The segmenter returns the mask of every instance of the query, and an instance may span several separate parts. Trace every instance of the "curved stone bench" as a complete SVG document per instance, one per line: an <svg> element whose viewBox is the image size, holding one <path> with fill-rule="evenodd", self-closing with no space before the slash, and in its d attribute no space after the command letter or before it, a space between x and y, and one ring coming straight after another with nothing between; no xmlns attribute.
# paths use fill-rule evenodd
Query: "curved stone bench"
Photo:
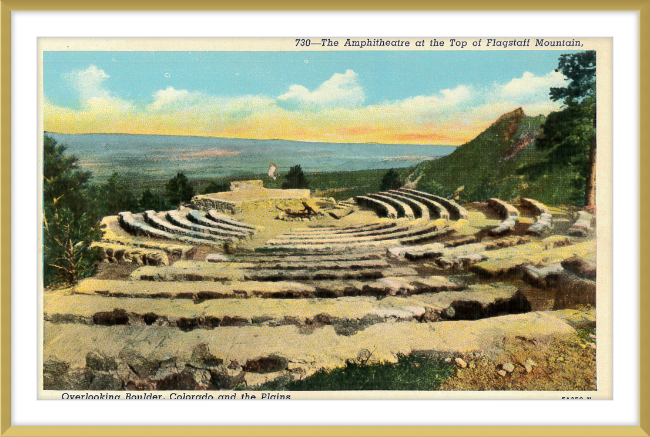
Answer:
<svg viewBox="0 0 650 437"><path fill-rule="evenodd" d="M440 218L447 220L451 219L450 218L450 214L448 210L440 203L436 201L424 196L420 196L417 191L410 192L404 191L392 190L389 192L405 196L405 197L413 199L422 203L428 208L430 217L435 214Z"/></svg>
<svg viewBox="0 0 650 437"><path fill-rule="evenodd" d="M489 198L488 205L497 211L504 219L498 226L490 230L490 233L497 235L514 229L519 220L519 211L513 206L508 203L496 198Z"/></svg>
<svg viewBox="0 0 650 437"><path fill-rule="evenodd" d="M358 204L369 208L373 210L380 216L384 215L389 218L397 218L398 214L394 207L387 203L383 201L375 199L365 196L358 196L354 198Z"/></svg>
<svg viewBox="0 0 650 437"><path fill-rule="evenodd" d="M177 226L194 231L202 233L206 233L220 236L238 238L243 238L250 235L247 233L232 231L202 225L193 223L183 216L177 211L169 211L166 215L167 220L171 223Z"/></svg>
<svg viewBox="0 0 650 437"><path fill-rule="evenodd" d="M274 245L297 244L312 244L316 245L321 244L358 244L369 241L379 241L398 240L404 238L413 237L428 233L433 231L438 230L438 226L429 222L425 225L402 231L392 233L373 236L351 237L323 239L299 240L291 240L275 239L267 241L266 244Z"/></svg>
<svg viewBox="0 0 650 437"><path fill-rule="evenodd" d="M415 215L412 209L407 203L402 201L380 193L374 193L367 196L387 203L394 207L397 212L398 212L398 216L402 216L410 219L414 219Z"/></svg>
<svg viewBox="0 0 650 437"><path fill-rule="evenodd" d="M577 220L571 227L568 231L569 235L584 236L588 235L589 232L592 231L591 225L592 215L585 211L579 211Z"/></svg>
<svg viewBox="0 0 650 437"><path fill-rule="evenodd" d="M209 220L196 211L189 211L186 216L187 219L192 222L206 227L215 229L221 232L225 230L227 232L240 233L245 235L243 236L249 236L255 232L248 228L239 227L233 226L223 223L218 223L214 221Z"/></svg>
<svg viewBox="0 0 650 437"><path fill-rule="evenodd" d="M163 231L184 236L206 240L222 241L223 242L236 240L232 237L224 237L193 231L176 226L164 220L157 216L155 211L149 210L143 213L144 221L151 226Z"/></svg>
<svg viewBox="0 0 650 437"><path fill-rule="evenodd" d="M532 208L535 212L536 215L546 214L550 214L550 210L542 203L536 200L528 198L521 198L521 203L528 207Z"/></svg>
<svg viewBox="0 0 650 437"><path fill-rule="evenodd" d="M443 205L449 212L451 219L454 220L467 219L467 211L461 206L452 200L448 199L428 193L423 192L404 188L402 188L398 191L407 192L424 197L435 201Z"/></svg>
<svg viewBox="0 0 650 437"><path fill-rule="evenodd" d="M231 226L231 227L247 229L251 231L255 231L256 229L255 227L236 220L231 219L215 210L211 208L206 215L206 218L211 220L219 224Z"/></svg>
<svg viewBox="0 0 650 437"><path fill-rule="evenodd" d="M528 233L537 234L541 234L549 230L552 226L552 216L548 208L542 203L536 200L527 198L521 198L521 203L530 208L534 210L536 215L538 216L535 223L530 226L527 230Z"/></svg>
<svg viewBox="0 0 650 437"><path fill-rule="evenodd" d="M410 206L416 218L422 218L426 220L430 219L429 208L423 203L413 198L400 194L394 191L387 191L378 193L395 199L405 203Z"/></svg>
<svg viewBox="0 0 650 437"><path fill-rule="evenodd" d="M351 234L361 232L382 230L398 226L393 222L385 222L383 223L374 223L356 227L340 228L334 227L312 228L305 228L293 230L289 232L285 234L287 235L306 236L322 234Z"/></svg>
<svg viewBox="0 0 650 437"><path fill-rule="evenodd" d="M403 225L401 226L395 226L390 228L352 233L339 234L337 233L326 233L306 235L283 234L275 238L275 240L300 241L309 241L317 239L329 238L334 239L345 239L365 237L383 235L387 235L411 229L411 226L407 225Z"/></svg>
<svg viewBox="0 0 650 437"><path fill-rule="evenodd" d="M509 217L513 216L518 218L520 214L518 210L512 205L508 203L497 198L490 198L488 202L489 206L494 209L505 219Z"/></svg>
<svg viewBox="0 0 650 437"><path fill-rule="evenodd" d="M118 220L121 227L131 234L138 236L143 236L173 240L175 240L197 245L200 244L215 245L217 242L209 240L194 238L182 235L173 234L153 227L139 221L129 212L120 212L118 215Z"/></svg>

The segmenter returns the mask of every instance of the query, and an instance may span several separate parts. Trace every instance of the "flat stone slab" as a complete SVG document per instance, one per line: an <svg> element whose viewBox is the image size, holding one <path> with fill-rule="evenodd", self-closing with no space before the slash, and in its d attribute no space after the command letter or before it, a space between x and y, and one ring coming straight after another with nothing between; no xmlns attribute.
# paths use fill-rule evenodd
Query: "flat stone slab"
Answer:
<svg viewBox="0 0 650 437"><path fill-rule="evenodd" d="M490 258L473 266L472 270L476 273L486 276L493 276L507 273L516 268L527 264L531 264L540 266L544 266L560 262L575 256L583 256L596 250L596 242L594 240L586 242L558 247L548 248L550 246L546 246L536 243L531 243L514 248L519 250L513 250L506 252L510 248L484 253Z"/></svg>
<svg viewBox="0 0 650 437"><path fill-rule="evenodd" d="M72 291L76 294L99 295L117 297L152 298L203 299L265 297L306 297L315 296L316 289L309 284L286 281L273 282L233 281L223 283L212 281L182 281L174 282L83 279Z"/></svg>
<svg viewBox="0 0 650 437"><path fill-rule="evenodd" d="M421 353L452 353L456 354L480 351L486 352L505 337L523 336L527 338L560 337L574 337L575 329L570 325L581 316L566 312L533 312L469 321L445 321L433 324L412 322L374 324L352 335L339 335L333 325L327 325L307 333L300 326L288 325L275 327L265 326L233 326L185 331L172 327L150 325L130 326L92 326L74 323L60 324L44 322L43 356L46 363L60 363L65 369L86 368L88 356L102 357L99 361L118 368L114 373L125 384L139 382L143 388L153 387L147 384L172 363L175 367L184 369L186 363L193 367L207 367L212 372L225 372L226 365L248 373L257 373L301 368L305 375L311 374L317 370L344 367L347 360L357 360L361 355L369 363L396 362L400 354Z"/></svg>
<svg viewBox="0 0 650 437"><path fill-rule="evenodd" d="M370 324L387 320L425 321L439 321L444 319L469 318L476 319L493 315L500 311L507 312L512 309L502 303L512 301L517 292L515 287L498 284L494 286L470 286L466 291L444 291L433 293L425 293L410 297L388 296L380 299L370 296L358 296L334 298L272 299L253 297L248 299L224 298L217 300L208 300L198 303L184 299L168 299L122 298L91 295L51 293L46 296L44 302L45 320L56 323L77 323L109 326L116 325L152 325L175 326L183 330L208 329L234 325L270 325L277 326L285 324L306 325L323 325L340 324L364 320ZM118 314L123 314L124 318L118 318Z"/></svg>

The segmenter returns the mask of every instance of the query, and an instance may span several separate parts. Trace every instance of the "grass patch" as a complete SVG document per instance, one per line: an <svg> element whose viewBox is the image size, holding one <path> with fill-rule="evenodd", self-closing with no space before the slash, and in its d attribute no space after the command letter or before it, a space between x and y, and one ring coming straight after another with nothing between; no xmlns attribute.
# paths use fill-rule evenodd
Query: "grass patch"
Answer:
<svg viewBox="0 0 650 437"><path fill-rule="evenodd" d="M321 370L309 377L302 380L287 382L280 380L261 385L256 389L263 390L315 391L370 390L436 390L442 382L454 374L455 366L440 360L422 356L400 355L397 363L385 364L368 364L352 362L348 362L344 368L331 370Z"/></svg>

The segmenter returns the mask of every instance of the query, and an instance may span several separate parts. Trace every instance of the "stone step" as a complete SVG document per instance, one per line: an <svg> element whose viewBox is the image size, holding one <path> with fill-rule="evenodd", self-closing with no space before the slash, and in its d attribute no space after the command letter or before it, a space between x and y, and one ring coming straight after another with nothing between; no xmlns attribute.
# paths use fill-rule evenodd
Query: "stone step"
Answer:
<svg viewBox="0 0 650 437"><path fill-rule="evenodd" d="M397 226L397 223L392 221L386 221L382 222L379 222L360 225L337 227L339 226L318 226L302 228L292 229L290 233L292 235L296 234L298 235L316 233L354 233L367 230L376 230L389 228Z"/></svg>
<svg viewBox="0 0 650 437"><path fill-rule="evenodd" d="M443 268L454 268L466 266L493 258L518 256L517 255L539 250L561 244L570 244L570 242L565 236L553 236L536 243L531 243L531 238L527 236L510 236L478 243L473 243L451 247L446 247L441 257L436 259L436 263ZM511 248L508 250L502 250L505 248Z"/></svg>
<svg viewBox="0 0 650 437"><path fill-rule="evenodd" d="M316 327L324 325L335 325L341 327L364 320L369 324L395 320L420 321L463 320L530 311L530 304L514 287L503 284L470 286L466 291L442 291L434 293L424 293L409 297L391 296L379 298L372 296L360 296L329 298L277 299L251 298L247 299L227 298L196 303L185 299L155 299L133 298L129 299L96 295L51 293L44 297L44 320L53 323L79 323L91 325L153 325L174 326L182 330L207 329L228 326L258 325L277 326L289 324Z"/></svg>
<svg viewBox="0 0 650 437"><path fill-rule="evenodd" d="M218 241L219 242L224 242L228 241L231 242L236 240L236 238L232 237L219 236L208 234L204 232L198 232L182 228L178 226L171 224L161 217L153 210L148 210L143 213L143 217L146 223L151 226L158 229L171 234L180 235L197 239Z"/></svg>
<svg viewBox="0 0 650 437"><path fill-rule="evenodd" d="M231 218L213 209L207 212L206 218L218 223L229 225L238 228L244 228L253 231L257 229L253 226Z"/></svg>
<svg viewBox="0 0 650 437"><path fill-rule="evenodd" d="M380 252L374 252L370 253L355 253L335 255L321 254L323 255L306 255L266 256L262 255L254 256L251 255L237 256L230 261L235 261L255 263L265 263L288 262L310 262L333 261L346 261L373 260L382 259L384 255Z"/></svg>
<svg viewBox="0 0 650 437"><path fill-rule="evenodd" d="M261 297L265 298L334 297L368 295L381 296L402 294L406 295L430 292L453 291L463 290L465 285L440 276L420 277L411 269L395 269L386 271L392 275L374 280L341 279L337 280L317 280L306 282L284 281L269 282L249 281L225 281L221 283L214 281L179 281L175 282L155 281L131 281L84 279L73 290L74 294L97 295L112 297L189 299L196 301L211 299Z"/></svg>
<svg viewBox="0 0 650 437"><path fill-rule="evenodd" d="M421 235L439 229L439 225L434 222L421 222L410 227L406 226L398 227L393 229L387 233L384 231L376 231L377 234L372 233L368 234L339 236L328 238L294 239L287 239L282 236L267 241L266 244L274 245L297 244L332 244L341 243L345 244L354 243L358 243L366 241L378 241L391 239L391 240Z"/></svg>
<svg viewBox="0 0 650 437"><path fill-rule="evenodd" d="M101 261L113 263L131 263L141 265L169 265L169 259L167 253L162 250L137 247L111 243L103 241L93 242L90 247L92 249L98 248Z"/></svg>
<svg viewBox="0 0 650 437"><path fill-rule="evenodd" d="M388 262L382 259L376 260L351 260L345 261L325 260L311 261L313 260L293 261L271 261L258 264L256 263L252 269L270 269L293 270L299 269L312 270L335 270L348 269L353 270L375 268L386 268L390 266Z"/></svg>
<svg viewBox="0 0 650 437"><path fill-rule="evenodd" d="M216 245L221 246L222 244L216 241L200 238L196 238L185 235L175 234L159 229L153 227L136 219L130 212L120 212L118 215L120 226L132 235L181 241L181 242L198 245Z"/></svg>
<svg viewBox="0 0 650 437"><path fill-rule="evenodd" d="M242 232L197 224L190 221L177 211L168 211L166 214L166 219L172 224L179 227L201 233L205 233L225 237L244 238L250 235L248 232Z"/></svg>
<svg viewBox="0 0 650 437"><path fill-rule="evenodd" d="M392 190L390 191L380 192L379 194L391 197L395 199L405 203L409 205L417 218L422 218L428 221L431 217L428 207L422 202L410 197L406 196L401 193Z"/></svg>
<svg viewBox="0 0 650 437"><path fill-rule="evenodd" d="M400 200L384 194L380 193L372 193L367 196L387 203L394 207L398 213L398 217L403 217L411 219L415 219L415 215L411 207L407 203Z"/></svg>
<svg viewBox="0 0 650 437"><path fill-rule="evenodd" d="M398 269L394 268L364 268L356 270L330 270L326 269L318 270L305 269L287 270L260 269L256 270L250 269L255 265L248 263L218 263L187 261L180 261L171 266L157 267L142 266L130 274L131 280L148 281L221 281L285 281L333 279L368 279L395 276L408 276L417 274L413 269L409 268Z"/></svg>
<svg viewBox="0 0 650 437"><path fill-rule="evenodd" d="M171 243L166 243L154 240L148 241L142 238L128 237L113 237L109 239L103 238L99 242L99 244L110 244L128 247L135 247L147 249L159 250L171 255L177 256L183 258L191 257L195 250L195 247L191 245L183 245Z"/></svg>
<svg viewBox="0 0 650 437"><path fill-rule="evenodd" d="M440 203L428 197L422 196L418 194L414 191L404 191L400 190L390 190L389 192L407 197L419 202L423 204L428 208L430 217L436 216L443 219L450 219L450 215L448 210Z"/></svg>
<svg viewBox="0 0 650 437"><path fill-rule="evenodd" d="M310 241L325 239L346 239L364 237L368 237L384 235L389 235L405 231L412 229L412 225L404 225L400 226L394 226L382 229L358 231L359 232L333 233L325 233L298 234L288 233L280 235L272 241L285 241L289 242Z"/></svg>
<svg viewBox="0 0 650 437"><path fill-rule="evenodd" d="M160 389L231 389L240 384L253 385L280 377L294 379L302 378L322 369L344 367L349 360L372 363L395 363L399 355L420 354L458 354L482 351L505 338L523 337L536 338L547 336L574 336L577 319L594 319L593 314L574 311L555 311L551 312L534 312L467 321L442 321L434 325L416 322L382 323L371 325L353 335L339 335L333 325L326 325L306 336L304 328L293 325L277 326L227 326L216 329L198 329L187 332L173 327L151 325L129 326L92 326L74 323L62 324L43 322L44 388L64 390L115 389L147 390Z"/></svg>
<svg viewBox="0 0 650 437"><path fill-rule="evenodd" d="M400 188L399 191L417 195L423 197L428 198L442 204L449 212L451 220L461 220L467 218L467 211L461 206L452 200L442 197L419 191L405 188Z"/></svg>
<svg viewBox="0 0 650 437"><path fill-rule="evenodd" d="M358 196L354 199L360 206L369 208L376 212L378 216L382 217L395 218L399 217L397 210L391 205L381 200L376 199L366 196Z"/></svg>
<svg viewBox="0 0 650 437"><path fill-rule="evenodd" d="M198 224L203 226L235 232L251 235L255 231L248 227L231 225L224 222L218 222L211 220L207 219L197 211L189 211L186 216L187 220Z"/></svg>
<svg viewBox="0 0 650 437"><path fill-rule="evenodd" d="M503 249L484 253L488 256L486 260L479 262L472 267L472 271L482 276L492 277L507 274L519 267L527 264L531 264L539 266L544 266L559 262L577 256L583 256L596 251L596 242L594 240L585 242L557 247L552 247L552 245L545 245L538 243L532 243L513 248Z"/></svg>
<svg viewBox="0 0 650 437"><path fill-rule="evenodd" d="M434 221L430 226L430 230L424 233L418 233L414 236L372 241L357 240L343 241L330 243L276 244L263 246L255 249L259 252L265 252L284 251L298 253L308 253L313 254L319 252L332 254L350 250L357 251L371 250L389 246L417 244L439 238L454 231L453 226L440 229Z"/></svg>

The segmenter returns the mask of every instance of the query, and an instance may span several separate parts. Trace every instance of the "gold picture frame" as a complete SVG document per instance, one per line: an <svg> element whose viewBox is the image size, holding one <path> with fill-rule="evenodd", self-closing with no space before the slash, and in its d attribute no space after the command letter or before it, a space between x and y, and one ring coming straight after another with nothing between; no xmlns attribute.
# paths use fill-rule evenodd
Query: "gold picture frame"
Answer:
<svg viewBox="0 0 650 437"><path fill-rule="evenodd" d="M490 435L513 436L517 435L632 436L650 436L650 279L648 258L650 250L650 228L648 224L650 185L647 169L650 164L650 0L624 0L616 2L609 0L583 2L578 0L537 2L504 0L487 3L479 0L457 1L453 2L409 0L405 2L371 1L365 0L353 3L337 0L326 3L308 3L285 0L268 3L261 1L249 1L244 4L232 2L193 0L183 2L138 0L134 1L94 2L71 0L10 0L0 2L0 50L2 54L0 78L1 111L0 130L0 192L2 196L0 214L0 398L0 436L55 435L135 435L242 435L336 435L371 436L394 435ZM12 426L11 414L11 138L11 16L13 11L101 11L139 11L266 10L281 11L304 10L354 11L389 10L470 11L634 11L639 13L639 94L640 110L639 155L640 177L639 198L640 216L647 220L640 220L639 337L639 425L626 427L610 426L599 427L525 426L475 427L458 426L372 427L335 426L319 427L248 427L244 426L208 427L161 426L147 427L124 426L102 427L62 426L57 427Z"/></svg>

